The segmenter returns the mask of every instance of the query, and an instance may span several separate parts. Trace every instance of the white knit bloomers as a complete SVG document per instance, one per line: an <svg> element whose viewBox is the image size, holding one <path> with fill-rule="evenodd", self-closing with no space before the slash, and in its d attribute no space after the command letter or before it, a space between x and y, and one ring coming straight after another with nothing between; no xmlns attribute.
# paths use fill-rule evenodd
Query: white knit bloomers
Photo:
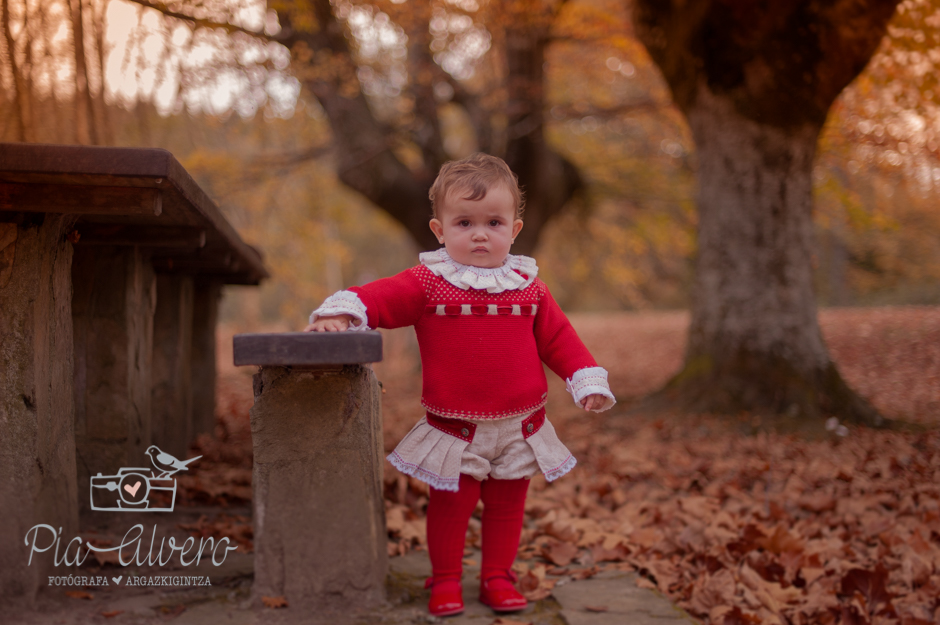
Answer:
<svg viewBox="0 0 940 625"><path fill-rule="evenodd" d="M479 480L489 477L506 480L532 477L541 470L548 481L553 481L570 471L577 464L574 456L558 438L552 425L545 419L540 428L526 438L523 433L523 422L534 413L505 419L467 421L475 427L471 442L459 436L450 434L429 424L426 416L421 418L387 458L399 471L427 483L435 489L457 492L460 473L467 474Z"/></svg>

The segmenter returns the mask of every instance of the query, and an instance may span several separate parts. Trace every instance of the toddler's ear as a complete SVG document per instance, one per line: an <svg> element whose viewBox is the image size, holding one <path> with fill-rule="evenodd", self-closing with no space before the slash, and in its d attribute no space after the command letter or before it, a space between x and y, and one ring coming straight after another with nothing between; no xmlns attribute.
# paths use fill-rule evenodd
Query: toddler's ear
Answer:
<svg viewBox="0 0 940 625"><path fill-rule="evenodd" d="M429 226L432 231L439 240L443 240L443 225L441 221L436 218L432 218L429 223Z"/></svg>
<svg viewBox="0 0 940 625"><path fill-rule="evenodd" d="M523 227L524 223L521 219L515 219L512 226L512 238L515 239Z"/></svg>

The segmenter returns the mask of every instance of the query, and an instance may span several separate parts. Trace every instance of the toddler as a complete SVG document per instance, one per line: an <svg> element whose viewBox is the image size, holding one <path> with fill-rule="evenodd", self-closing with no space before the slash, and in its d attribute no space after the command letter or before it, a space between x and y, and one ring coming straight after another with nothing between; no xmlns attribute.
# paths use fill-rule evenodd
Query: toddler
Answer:
<svg viewBox="0 0 940 625"><path fill-rule="evenodd" d="M444 248L419 255L420 264L397 275L334 294L312 313L306 331L353 331L414 325L419 343L423 375L422 405L427 412L387 458L393 466L431 486L427 514L427 543L433 574L425 584L432 590L428 610L435 616L459 614L464 610L461 582L463 552L469 517L482 497L482 552L480 601L497 612L521 611L528 604L513 586L517 578L511 568L518 550L529 478L541 471L549 482L569 472L577 463L545 417L547 386L542 361L564 380L576 403L586 410L605 411L616 403L607 383L607 371L598 366L543 283L533 258L508 254L522 226L523 197L516 177L502 159L477 153L463 160L444 164L430 191L433 211L430 227Z"/></svg>

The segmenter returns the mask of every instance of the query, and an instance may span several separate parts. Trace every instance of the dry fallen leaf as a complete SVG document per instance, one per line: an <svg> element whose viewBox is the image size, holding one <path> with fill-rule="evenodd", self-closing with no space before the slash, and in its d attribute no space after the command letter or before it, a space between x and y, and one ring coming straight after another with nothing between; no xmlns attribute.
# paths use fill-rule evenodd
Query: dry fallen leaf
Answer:
<svg viewBox="0 0 940 625"><path fill-rule="evenodd" d="M121 564L120 558L121 554L116 550L114 551L92 551L92 555L99 565L102 566L106 564L112 564L120 566Z"/></svg>
<svg viewBox="0 0 940 625"><path fill-rule="evenodd" d="M661 542L664 537L662 531L656 528L645 528L634 531L630 536L629 544L634 544L640 547L648 549Z"/></svg>
<svg viewBox="0 0 940 625"><path fill-rule="evenodd" d="M843 578L841 582L841 595L860 595L865 601L865 613L878 614L893 613L892 602L895 596L887 590L886 585L888 578L888 572L880 562L873 570L857 569L850 570Z"/></svg>
<svg viewBox="0 0 940 625"><path fill-rule="evenodd" d="M549 522L543 527L543 531L546 535L551 536L563 542L575 542L578 538L578 533L574 526L569 521L563 520Z"/></svg>
<svg viewBox="0 0 940 625"><path fill-rule="evenodd" d="M574 570L570 572L571 578L575 580L582 580L587 579L594 576L599 572L598 567L594 566L586 568Z"/></svg>
<svg viewBox="0 0 940 625"><path fill-rule="evenodd" d="M121 614L125 611L122 610L113 610L109 611L101 612L102 615L107 618L112 618Z"/></svg>
<svg viewBox="0 0 940 625"><path fill-rule="evenodd" d="M266 596L262 596L262 601L264 606L270 608L284 608L288 607L288 602L284 596L270 597Z"/></svg>
<svg viewBox="0 0 940 625"><path fill-rule="evenodd" d="M77 599L90 600L94 598L94 596L88 592L76 590L70 590L65 592L66 596Z"/></svg>
<svg viewBox="0 0 940 625"><path fill-rule="evenodd" d="M202 515L195 523L180 523L176 526L187 531L196 538L205 537L212 537L218 540L227 537L238 546L240 553L251 553L253 549L253 526L250 518L240 515L231 515L226 513L216 514L214 519L210 520L206 515Z"/></svg>
<svg viewBox="0 0 940 625"><path fill-rule="evenodd" d="M554 580L548 580L544 579L544 571L541 577L531 570L519 577L519 591L528 601L539 601L548 597L552 594L552 590L557 582Z"/></svg>
<svg viewBox="0 0 940 625"><path fill-rule="evenodd" d="M724 615L724 620L722 621L722 625L761 625L762 621L760 617L755 614L742 610L739 606L734 606L731 610Z"/></svg>
<svg viewBox="0 0 940 625"><path fill-rule="evenodd" d="M174 606L161 606L161 613L169 619L175 618L181 614L186 610L186 605L181 604Z"/></svg>
<svg viewBox="0 0 940 625"><path fill-rule="evenodd" d="M569 564L578 553L578 548L570 543L553 541L543 547L542 554L545 558L557 566L563 567Z"/></svg>
<svg viewBox="0 0 940 625"><path fill-rule="evenodd" d="M616 545L613 549L607 549L601 544L597 544L590 547L590 551L594 563L609 562L621 562L627 560L630 554L629 549L621 544Z"/></svg>
<svg viewBox="0 0 940 625"><path fill-rule="evenodd" d="M521 621L500 617L491 622L490 625L533 625L531 621Z"/></svg>
<svg viewBox="0 0 940 625"><path fill-rule="evenodd" d="M597 606L587 605L583 607L587 612L592 612L599 613L606 612L610 609L606 606Z"/></svg>

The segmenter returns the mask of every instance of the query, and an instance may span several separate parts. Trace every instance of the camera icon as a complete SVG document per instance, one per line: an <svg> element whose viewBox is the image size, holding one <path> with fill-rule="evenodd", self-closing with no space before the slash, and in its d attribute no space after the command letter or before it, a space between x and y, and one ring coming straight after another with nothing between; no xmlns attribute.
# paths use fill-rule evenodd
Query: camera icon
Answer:
<svg viewBox="0 0 940 625"><path fill-rule="evenodd" d="M177 482L172 476L181 471L187 471L189 465L203 456L198 456L185 460L181 460L163 451L155 445L150 445L145 453L150 459L158 474L151 469L136 467L125 467L120 469L116 475L103 476L101 472L91 478L90 491L91 509L98 511L158 511L173 512L177 488Z"/></svg>
<svg viewBox="0 0 940 625"><path fill-rule="evenodd" d="M105 476L100 473L91 478L90 491L91 510L100 511L159 511L172 512L174 508L177 486L175 479L164 477L153 477L150 469L136 467L125 467L120 469L116 475Z"/></svg>

